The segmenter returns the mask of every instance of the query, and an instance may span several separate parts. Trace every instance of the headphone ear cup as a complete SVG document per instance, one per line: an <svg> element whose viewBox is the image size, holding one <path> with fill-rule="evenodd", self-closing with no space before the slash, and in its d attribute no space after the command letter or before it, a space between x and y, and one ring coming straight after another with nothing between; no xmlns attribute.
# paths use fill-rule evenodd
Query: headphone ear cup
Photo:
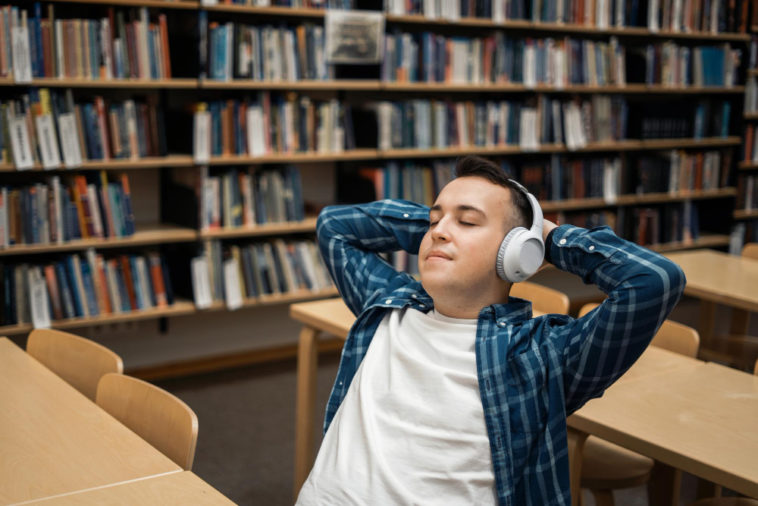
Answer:
<svg viewBox="0 0 758 506"><path fill-rule="evenodd" d="M510 265L508 265L508 258L512 256L513 249L519 247L514 243L522 241L515 241L516 237L528 232L526 228L522 227L514 227L506 235L502 241L497 255L496 264L496 270L499 277L506 281L512 281L509 277L509 273L512 269Z"/></svg>

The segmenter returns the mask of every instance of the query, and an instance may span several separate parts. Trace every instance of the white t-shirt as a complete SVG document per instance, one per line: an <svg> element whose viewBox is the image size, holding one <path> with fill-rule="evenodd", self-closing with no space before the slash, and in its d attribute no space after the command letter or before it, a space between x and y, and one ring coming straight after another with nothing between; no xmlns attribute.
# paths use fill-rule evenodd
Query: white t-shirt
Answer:
<svg viewBox="0 0 758 506"><path fill-rule="evenodd" d="M338 411L326 434L314 466L299 495L297 504L301 506L358 504L377 505L406 504L477 505L497 503L492 462L479 388L474 347L478 321L449 318L432 311L426 314L413 309L395 309L383 319Z"/></svg>

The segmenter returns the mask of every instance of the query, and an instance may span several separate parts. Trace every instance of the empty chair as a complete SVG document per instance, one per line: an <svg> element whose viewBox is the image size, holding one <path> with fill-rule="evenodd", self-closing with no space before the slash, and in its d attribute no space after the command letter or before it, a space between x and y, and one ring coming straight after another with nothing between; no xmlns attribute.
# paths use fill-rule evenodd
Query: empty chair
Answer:
<svg viewBox="0 0 758 506"><path fill-rule="evenodd" d="M36 359L94 402L99 379L106 373L123 373L123 362L120 356L107 348L93 341L70 333L48 329L35 329L29 334L26 350L28 354Z"/></svg>
<svg viewBox="0 0 758 506"><path fill-rule="evenodd" d="M184 469L191 470L195 452L198 429L198 420L192 409L174 395L156 386L131 376L116 374L106 374L101 379L97 389L96 403L102 408Z"/></svg>
<svg viewBox="0 0 758 506"><path fill-rule="evenodd" d="M581 467L581 487L589 489L592 493L598 506L609 506L614 504L612 491L641 485L648 482L654 465L654 460L646 456L642 455L596 437L589 436L583 448ZM653 339L651 345L694 358L697 356L699 345L699 335L695 329L673 321L665 320ZM579 313L580 318L599 305L594 303L583 306ZM679 483L677 478L674 482Z"/></svg>
<svg viewBox="0 0 758 506"><path fill-rule="evenodd" d="M568 314L569 304L569 299L567 295L552 288L528 281L523 281L512 285L510 293L511 296L528 300L532 303L532 310L547 314Z"/></svg>

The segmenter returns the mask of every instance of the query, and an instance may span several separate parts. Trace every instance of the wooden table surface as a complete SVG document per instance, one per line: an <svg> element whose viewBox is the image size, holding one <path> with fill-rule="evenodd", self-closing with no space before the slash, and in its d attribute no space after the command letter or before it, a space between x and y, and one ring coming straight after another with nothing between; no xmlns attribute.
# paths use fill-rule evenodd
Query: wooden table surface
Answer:
<svg viewBox="0 0 758 506"><path fill-rule="evenodd" d="M712 250L702 249L666 254L665 256L679 265L684 272L687 279L685 293L694 297L749 311L758 311L758 260L728 254Z"/></svg>
<svg viewBox="0 0 758 506"><path fill-rule="evenodd" d="M233 505L234 503L189 470L175 473L131 481L124 483L56 496L29 502L28 504L51 506L78 506L82 504L118 506L141 505L182 506L186 505L201 506L224 505Z"/></svg>
<svg viewBox="0 0 758 506"><path fill-rule="evenodd" d="M696 363L690 366L674 368L670 371L629 379L625 376L607 390L601 398L592 400L568 419L570 427L589 433L649 456L673 467L678 468L753 497L758 496L758 377L713 363ZM643 357L656 348L651 347Z"/></svg>
<svg viewBox="0 0 758 506"><path fill-rule="evenodd" d="M182 472L180 467L101 409L95 404L6 338L0 338L0 503L4 504L34 499L157 475Z"/></svg>

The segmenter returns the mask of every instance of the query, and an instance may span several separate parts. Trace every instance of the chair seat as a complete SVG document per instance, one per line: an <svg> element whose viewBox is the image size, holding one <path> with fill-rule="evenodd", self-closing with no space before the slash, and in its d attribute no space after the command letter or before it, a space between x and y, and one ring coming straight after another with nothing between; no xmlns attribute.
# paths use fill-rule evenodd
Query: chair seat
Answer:
<svg viewBox="0 0 758 506"><path fill-rule="evenodd" d="M581 480L581 487L596 490L603 490L632 487L644 484L648 480L655 460L596 437L591 436L587 439L582 453Z"/></svg>
<svg viewBox="0 0 758 506"><path fill-rule="evenodd" d="M689 506L758 506L758 500L746 498L734 497L716 497L714 498L708 498L699 500Z"/></svg>

